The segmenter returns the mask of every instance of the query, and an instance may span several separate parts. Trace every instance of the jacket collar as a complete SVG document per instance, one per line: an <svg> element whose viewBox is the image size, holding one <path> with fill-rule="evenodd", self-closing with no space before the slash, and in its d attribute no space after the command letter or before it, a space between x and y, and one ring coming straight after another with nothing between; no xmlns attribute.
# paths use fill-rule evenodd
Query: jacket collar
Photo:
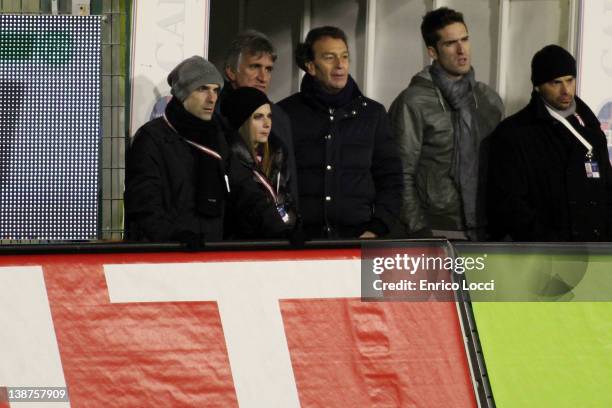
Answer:
<svg viewBox="0 0 612 408"><path fill-rule="evenodd" d="M316 109L328 112L330 108L317 97L313 78L307 74L303 77L300 89L300 93L307 103ZM357 84L349 74L347 85L350 84L351 89L348 102L342 106L338 107L338 109L351 109L355 103L364 98Z"/></svg>
<svg viewBox="0 0 612 408"><path fill-rule="evenodd" d="M229 137L231 146L231 150L234 157L251 168L257 168L254 158L252 156L248 147L238 132L234 130ZM270 133L268 141L272 156L282 153L284 149L281 142L278 139L274 133Z"/></svg>
<svg viewBox="0 0 612 408"><path fill-rule="evenodd" d="M237 131L230 134L230 144L232 155L241 162L246 164L253 169L255 166L255 162L246 144L239 133Z"/></svg>
<svg viewBox="0 0 612 408"><path fill-rule="evenodd" d="M539 120L548 122L555 121L548 111L542 98L538 92L534 90L531 95L531 99L527 107L534 117ZM576 108L576 113L578 113L584 121L587 127L598 127L599 125L598 121L594 114L588 106L577 96L575 96Z"/></svg>
<svg viewBox="0 0 612 408"><path fill-rule="evenodd" d="M531 96L530 103L529 101L528 107L529 111L533 114L536 119L540 121L551 122L555 121L550 114L546 108L545 104L540 95L537 91L533 90Z"/></svg>

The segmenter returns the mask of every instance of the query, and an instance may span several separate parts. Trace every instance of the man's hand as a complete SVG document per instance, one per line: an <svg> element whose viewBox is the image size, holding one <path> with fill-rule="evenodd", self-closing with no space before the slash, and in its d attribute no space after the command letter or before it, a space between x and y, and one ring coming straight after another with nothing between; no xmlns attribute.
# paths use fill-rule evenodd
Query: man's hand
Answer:
<svg viewBox="0 0 612 408"><path fill-rule="evenodd" d="M358 238L363 239L368 239L377 238L377 235L374 233L370 231L366 231Z"/></svg>

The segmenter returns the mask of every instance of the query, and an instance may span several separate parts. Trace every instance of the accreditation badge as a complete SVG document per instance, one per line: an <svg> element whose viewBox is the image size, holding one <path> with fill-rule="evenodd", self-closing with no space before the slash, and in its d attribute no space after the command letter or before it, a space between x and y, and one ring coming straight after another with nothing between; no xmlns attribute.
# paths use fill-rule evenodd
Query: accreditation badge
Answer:
<svg viewBox="0 0 612 408"><path fill-rule="evenodd" d="M284 223L288 223L289 221L289 215L283 205L277 205L277 210L282 219Z"/></svg>
<svg viewBox="0 0 612 408"><path fill-rule="evenodd" d="M585 161L585 167L587 178L600 178L599 166L597 161L587 160L589 161Z"/></svg>

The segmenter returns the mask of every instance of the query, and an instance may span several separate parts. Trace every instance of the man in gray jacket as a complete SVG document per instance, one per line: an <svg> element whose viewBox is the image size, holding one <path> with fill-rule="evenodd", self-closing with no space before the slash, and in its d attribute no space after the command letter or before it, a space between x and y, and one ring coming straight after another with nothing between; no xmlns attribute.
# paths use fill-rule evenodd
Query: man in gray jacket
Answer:
<svg viewBox="0 0 612 408"><path fill-rule="evenodd" d="M441 236L451 239L482 240L485 225L484 194L480 188L485 184L479 177L486 165L481 148L482 140L492 132L503 116L503 106L499 95L488 86L474 80L474 71L471 65L469 37L462 13L443 7L427 13L422 20L421 31L429 55L434 62L413 77L408 87L398 95L389 110L394 136L399 146L404 172L401 218L407 226L409 235L415 237Z"/></svg>

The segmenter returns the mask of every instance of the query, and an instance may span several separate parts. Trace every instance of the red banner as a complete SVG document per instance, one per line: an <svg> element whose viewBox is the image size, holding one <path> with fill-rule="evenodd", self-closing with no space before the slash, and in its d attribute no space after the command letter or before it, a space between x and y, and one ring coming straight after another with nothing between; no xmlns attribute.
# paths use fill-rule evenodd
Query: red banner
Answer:
<svg viewBox="0 0 612 408"><path fill-rule="evenodd" d="M419 303L364 303L359 300L359 250L331 250L327 251L278 251L237 253L61 255L0 257L0 281L8 283L5 299L13 299L12 303L30 302L35 293L14 293L28 286L19 280L31 275L34 284L39 272L48 296L48 307L61 366L54 384L41 382L34 370L53 373L53 360L14 357L15 350L5 350L0 368L0 386L67 386L71 407L183 406L230 407L292 406L361 407L476 407L476 403L455 304L441 302ZM13 333L0 332L1 344L22 349L30 337L46 338L43 322L31 327L21 319L28 314L1 305L0 321L7 321ZM33 305L31 321L44 320L44 308Z"/></svg>

